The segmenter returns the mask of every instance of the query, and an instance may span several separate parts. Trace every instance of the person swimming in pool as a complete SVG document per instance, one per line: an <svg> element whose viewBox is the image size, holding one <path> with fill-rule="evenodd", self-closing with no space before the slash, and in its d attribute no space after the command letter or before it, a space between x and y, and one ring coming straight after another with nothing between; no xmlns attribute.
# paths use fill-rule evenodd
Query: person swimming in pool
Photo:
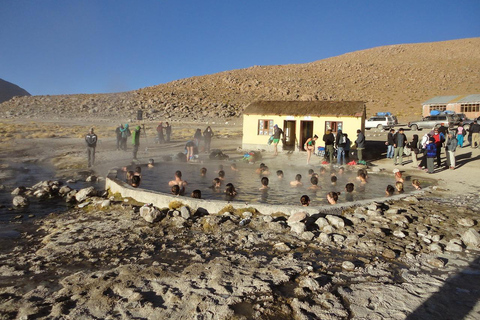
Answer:
<svg viewBox="0 0 480 320"><path fill-rule="evenodd" d="M290 182L290 186L295 187L299 187L303 186L303 183L301 181L302 177L301 174L297 174L295 177L295 180L294 180Z"/></svg>
<svg viewBox="0 0 480 320"><path fill-rule="evenodd" d="M195 189L197 190L193 190L191 194L191 196L192 198L201 199L201 190Z"/></svg>
<svg viewBox="0 0 480 320"><path fill-rule="evenodd" d="M175 179L170 181L169 184L170 187L177 185L181 188L183 187L184 188L188 185L187 181L183 180L182 179L182 175L181 171L177 170L175 173Z"/></svg>
<svg viewBox="0 0 480 320"><path fill-rule="evenodd" d="M316 191L317 190L321 190L321 188L322 187L318 186L318 178L314 176L312 176L310 180L311 184L311 185L308 189L308 190L312 190Z"/></svg>
<svg viewBox="0 0 480 320"><path fill-rule="evenodd" d="M345 187L346 195L346 201L354 201L353 193L354 191L354 184L352 183L347 183Z"/></svg>
<svg viewBox="0 0 480 320"><path fill-rule="evenodd" d="M340 192L329 192L326 197L328 203L334 205L332 204L337 204L338 200L338 196L340 195Z"/></svg>
<svg viewBox="0 0 480 320"><path fill-rule="evenodd" d="M268 177L263 177L261 178L261 182L262 186L258 189L263 191L265 190L268 190L269 189L268 184L269 186L269 181Z"/></svg>
<svg viewBox="0 0 480 320"><path fill-rule="evenodd" d="M308 195L302 195L300 199L300 201L301 205L305 207L310 205L310 199Z"/></svg>
<svg viewBox="0 0 480 320"><path fill-rule="evenodd" d="M221 187L221 180L218 178L214 178L212 182L212 186L210 188L217 192L219 192L219 191Z"/></svg>

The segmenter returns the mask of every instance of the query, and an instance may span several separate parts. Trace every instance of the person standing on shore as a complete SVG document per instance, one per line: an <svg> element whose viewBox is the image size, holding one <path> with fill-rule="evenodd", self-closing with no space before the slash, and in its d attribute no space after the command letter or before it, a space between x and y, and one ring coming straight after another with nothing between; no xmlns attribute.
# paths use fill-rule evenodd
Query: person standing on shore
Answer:
<svg viewBox="0 0 480 320"><path fill-rule="evenodd" d="M87 145L87 149L88 165L89 168L93 166L95 162L95 151L98 138L96 134L94 133L94 129L90 127L89 133L85 136L85 140Z"/></svg>
<svg viewBox="0 0 480 320"><path fill-rule="evenodd" d="M307 165L309 165L311 156L314 151L315 147L315 142L318 138L317 134L316 136L315 134L312 138L308 138L304 145L304 148L307 152Z"/></svg>
<svg viewBox="0 0 480 320"><path fill-rule="evenodd" d="M170 142L171 132L172 128L170 124L168 123L170 122L166 122L165 127L166 141L167 143Z"/></svg>
<svg viewBox="0 0 480 320"><path fill-rule="evenodd" d="M157 131L157 142L158 144L162 144L165 143L164 135L163 130L163 122L160 122L156 129Z"/></svg>
<svg viewBox="0 0 480 320"><path fill-rule="evenodd" d="M473 123L468 130L471 135L471 148L480 148L480 124L477 123L477 120L474 120Z"/></svg>
<svg viewBox="0 0 480 320"><path fill-rule="evenodd" d="M403 166L403 158L404 148L407 142L407 138L405 134L404 133L404 129L400 128L398 132L394 134L394 155L393 159L394 161L394 165L397 165L397 156L399 159L399 164Z"/></svg>
<svg viewBox="0 0 480 320"><path fill-rule="evenodd" d="M394 136L395 130L391 128L387 136L387 140L385 143L387 146L387 158L393 159L394 153Z"/></svg>
<svg viewBox="0 0 480 320"><path fill-rule="evenodd" d="M432 137L430 137L428 142L426 146L426 159L427 169L424 170L430 174L434 173L434 160L436 156L437 152L436 148L435 139Z"/></svg>
<svg viewBox="0 0 480 320"><path fill-rule="evenodd" d="M137 126L133 132L132 136L133 154L133 158L134 160L138 160L137 158L137 154L140 144L140 139L141 127L139 126Z"/></svg>
<svg viewBox="0 0 480 320"><path fill-rule="evenodd" d="M275 124L274 127L273 139L274 151L274 156L276 156L278 155L278 151L277 147L279 142L281 138L281 135L283 138L284 133L282 129L279 128L277 124Z"/></svg>
<svg viewBox="0 0 480 320"><path fill-rule="evenodd" d="M448 139L446 144L447 160L447 167L452 170L454 170L456 165L455 158L455 153L457 146L458 142L453 133L449 131L448 135Z"/></svg>
<svg viewBox="0 0 480 320"><path fill-rule="evenodd" d="M214 133L210 126L208 126L203 133L203 135L205 143L205 150L206 152L210 152L211 141L213 136L214 136Z"/></svg>
<svg viewBox="0 0 480 320"><path fill-rule="evenodd" d="M460 123L457 128L457 132L456 137L458 142L458 146L460 146L460 148L463 148L464 136L466 132L465 128L464 130L463 122L460 122Z"/></svg>
<svg viewBox="0 0 480 320"><path fill-rule="evenodd" d="M345 147L347 143L347 137L343 134L342 130L338 130L336 137L336 141L335 144L337 148L337 165L341 165L345 164Z"/></svg>
<svg viewBox="0 0 480 320"><path fill-rule="evenodd" d="M334 154L334 149L335 137L331 131L332 130L327 130L323 137L323 141L325 142L325 148L329 158L329 163L332 164L333 164Z"/></svg>
<svg viewBox="0 0 480 320"><path fill-rule="evenodd" d="M365 137L363 133L358 128L357 133L357 140L356 138L355 143L357 150L357 155L358 161L363 161L363 151L365 148Z"/></svg>
<svg viewBox="0 0 480 320"><path fill-rule="evenodd" d="M122 137L121 131L123 128L123 124L120 124L116 129L115 131L116 135L116 146L117 150L119 150L121 149L121 145Z"/></svg>
<svg viewBox="0 0 480 320"><path fill-rule="evenodd" d="M127 140L128 138L131 134L128 123L124 125L120 131L121 131L121 143L120 148L125 151L127 150Z"/></svg>
<svg viewBox="0 0 480 320"><path fill-rule="evenodd" d="M441 132L440 133L438 128L435 128L434 131L433 137L435 141L436 146L436 150L437 154L436 155L437 167L441 167L441 148L446 139L445 138L444 134Z"/></svg>

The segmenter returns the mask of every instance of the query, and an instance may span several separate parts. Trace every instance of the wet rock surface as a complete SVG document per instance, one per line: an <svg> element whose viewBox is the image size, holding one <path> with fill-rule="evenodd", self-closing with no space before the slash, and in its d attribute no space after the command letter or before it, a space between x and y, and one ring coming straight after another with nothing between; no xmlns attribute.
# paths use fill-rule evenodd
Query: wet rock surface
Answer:
<svg viewBox="0 0 480 320"><path fill-rule="evenodd" d="M23 229L20 237L5 240L0 248L0 314L7 319L97 319L102 318L149 319L404 319L408 316L421 319L476 319L480 311L480 268L478 239L480 203L477 193L447 198L442 193L428 193L415 196L416 201L384 201L345 210L339 216L321 213L308 217L300 213L290 218L282 215L264 216L256 212L236 211L229 208L218 213L195 212L184 206L173 208L153 208L137 206L128 199L88 197L86 206L36 220L32 227ZM455 210L460 202L463 210ZM72 192L65 188L61 194Z"/></svg>

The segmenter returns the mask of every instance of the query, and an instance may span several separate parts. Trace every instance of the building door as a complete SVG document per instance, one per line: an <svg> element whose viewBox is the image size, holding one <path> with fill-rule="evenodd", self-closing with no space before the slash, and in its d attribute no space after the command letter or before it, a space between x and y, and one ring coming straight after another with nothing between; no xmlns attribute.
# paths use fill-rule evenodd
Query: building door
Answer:
<svg viewBox="0 0 480 320"><path fill-rule="evenodd" d="M284 131L284 135L285 139L283 145L283 150L295 150L296 136L296 121L292 120L286 120L285 119L283 129Z"/></svg>
<svg viewBox="0 0 480 320"><path fill-rule="evenodd" d="M304 149L304 145L308 138L312 138L313 136L313 121L306 121L302 120L301 122L300 120L300 150L307 151Z"/></svg>

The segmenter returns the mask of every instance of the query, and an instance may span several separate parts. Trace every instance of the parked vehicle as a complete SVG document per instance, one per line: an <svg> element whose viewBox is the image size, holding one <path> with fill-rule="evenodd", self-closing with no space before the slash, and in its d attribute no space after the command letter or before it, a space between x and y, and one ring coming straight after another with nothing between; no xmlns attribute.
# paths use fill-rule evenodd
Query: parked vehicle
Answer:
<svg viewBox="0 0 480 320"><path fill-rule="evenodd" d="M391 128L395 126L395 120L389 115L377 115L372 117L365 121L365 129L378 128L376 129L381 130Z"/></svg>
<svg viewBox="0 0 480 320"><path fill-rule="evenodd" d="M439 126L442 124L450 128L454 126L455 123L454 116L455 115L451 114L442 113L438 115L431 115L426 117L419 121L415 121L411 122L408 123L408 127L412 130L415 131L423 129L431 129L435 127Z"/></svg>

